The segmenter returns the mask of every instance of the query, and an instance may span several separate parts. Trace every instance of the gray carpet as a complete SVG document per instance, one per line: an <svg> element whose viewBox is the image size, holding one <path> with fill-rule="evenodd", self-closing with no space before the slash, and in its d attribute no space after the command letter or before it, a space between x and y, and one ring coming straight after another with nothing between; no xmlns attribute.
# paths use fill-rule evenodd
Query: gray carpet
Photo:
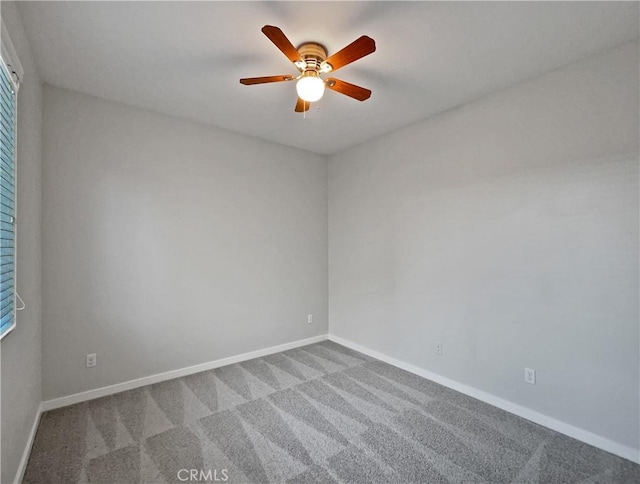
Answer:
<svg viewBox="0 0 640 484"><path fill-rule="evenodd" d="M639 466L414 375L328 341L43 413L24 479L25 483L144 482L197 482L267 483L333 483L447 483L640 483Z"/></svg>

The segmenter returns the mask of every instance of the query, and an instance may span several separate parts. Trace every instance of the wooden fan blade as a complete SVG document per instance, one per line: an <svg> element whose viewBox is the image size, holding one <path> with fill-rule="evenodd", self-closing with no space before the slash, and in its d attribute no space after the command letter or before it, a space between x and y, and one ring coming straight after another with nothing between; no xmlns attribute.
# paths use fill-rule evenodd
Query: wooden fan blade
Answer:
<svg viewBox="0 0 640 484"><path fill-rule="evenodd" d="M262 31L284 54L292 62L303 61L303 60L300 54L285 35L278 27L266 25L262 29Z"/></svg>
<svg viewBox="0 0 640 484"><path fill-rule="evenodd" d="M257 77L251 78L246 78L240 79L240 83L246 85L250 85L266 83L278 82L285 81L289 81L294 79L294 76L288 75L280 75L278 76Z"/></svg>
<svg viewBox="0 0 640 484"><path fill-rule="evenodd" d="M375 41L371 38L367 36L361 36L361 37L328 58L323 62L332 65L332 72L372 53L376 51Z"/></svg>
<svg viewBox="0 0 640 484"><path fill-rule="evenodd" d="M310 103L305 101L298 97L295 109L295 112L303 112L308 111L310 107Z"/></svg>
<svg viewBox="0 0 640 484"><path fill-rule="evenodd" d="M335 91L343 94L353 98L360 101L363 101L367 99L372 95L370 90L338 79L332 78L327 78L325 82L326 87Z"/></svg>

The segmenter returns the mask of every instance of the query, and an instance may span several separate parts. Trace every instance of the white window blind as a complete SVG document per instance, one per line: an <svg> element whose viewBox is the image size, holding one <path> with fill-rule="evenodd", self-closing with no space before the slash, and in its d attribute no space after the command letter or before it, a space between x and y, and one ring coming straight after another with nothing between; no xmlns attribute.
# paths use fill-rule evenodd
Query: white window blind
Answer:
<svg viewBox="0 0 640 484"><path fill-rule="evenodd" d="M16 296L15 283L15 192L16 112L16 88L12 75L3 59L0 64L0 338L9 332L15 325L15 300Z"/></svg>

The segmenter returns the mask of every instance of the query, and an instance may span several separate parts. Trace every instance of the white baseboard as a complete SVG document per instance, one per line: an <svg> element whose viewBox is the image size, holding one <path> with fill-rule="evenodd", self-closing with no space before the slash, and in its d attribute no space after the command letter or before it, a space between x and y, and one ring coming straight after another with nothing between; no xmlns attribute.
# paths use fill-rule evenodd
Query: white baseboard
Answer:
<svg viewBox="0 0 640 484"><path fill-rule="evenodd" d="M46 411L114 394L152 384L185 376L248 360L327 340L327 334L317 336L283 344L234 356L166 372L95 389L42 402L42 411Z"/></svg>
<svg viewBox="0 0 640 484"><path fill-rule="evenodd" d="M38 426L40 421L40 417L43 411L41 402L38 408L34 420L34 422L30 431L26 445L19 463L14 482L14 484L20 484L23 480L29 458L34 441Z"/></svg>
<svg viewBox="0 0 640 484"><path fill-rule="evenodd" d="M528 408L503 399L470 386L378 352L329 333L329 340L400 368L482 401L543 426L639 464L640 462L640 450L633 448L548 416Z"/></svg>

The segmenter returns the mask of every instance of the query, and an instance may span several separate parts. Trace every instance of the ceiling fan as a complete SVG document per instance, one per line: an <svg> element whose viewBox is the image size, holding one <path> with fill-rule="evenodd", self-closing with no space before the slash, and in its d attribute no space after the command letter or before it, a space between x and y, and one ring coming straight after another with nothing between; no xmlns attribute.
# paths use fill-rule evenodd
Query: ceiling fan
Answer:
<svg viewBox="0 0 640 484"><path fill-rule="evenodd" d="M318 101L324 94L325 87L353 98L360 101L370 98L371 90L331 77L324 79L319 75L335 71L355 61L372 53L376 50L375 41L367 36L362 36L341 50L328 57L326 49L323 45L313 42L302 43L298 48L294 47L282 31L278 27L266 25L261 30L285 55L295 66L300 72L299 76L287 75L247 78L240 79L240 84L249 85L297 80L296 87L298 98L295 108L295 112L306 112L309 108L309 103Z"/></svg>

